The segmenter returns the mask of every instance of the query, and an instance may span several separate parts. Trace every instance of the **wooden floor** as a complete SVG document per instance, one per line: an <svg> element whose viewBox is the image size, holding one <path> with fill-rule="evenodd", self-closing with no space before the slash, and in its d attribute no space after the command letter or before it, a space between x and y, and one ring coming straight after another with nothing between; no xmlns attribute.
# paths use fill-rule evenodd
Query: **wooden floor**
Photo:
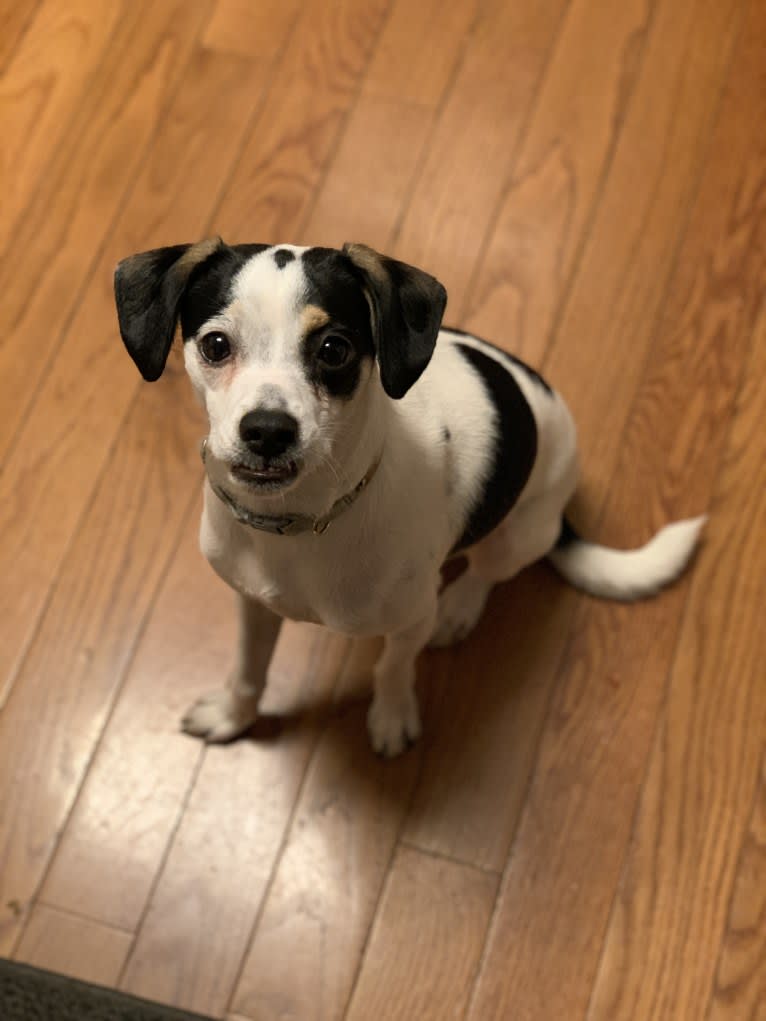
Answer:
<svg viewBox="0 0 766 1021"><path fill-rule="evenodd" d="M766 4L759 0L53 0L0 1L0 701L0 954L230 1020L765 1021L766 988ZM588 533L620 546L641 543L665 520L710 511L705 546L685 580L655 600L629 607L591 600L567 588L542 564L497 590L477 632L459 648L423 656L418 677L426 734L400 761L382 763L369 751L363 723L375 645L356 645L307 626L285 624L268 692L268 714L253 739L209 751L177 730L187 704L222 680L234 649L231 599L196 551L202 426L177 359L159 384L141 384L119 341L110 288L115 261L137 250L218 233L231 241L323 243L363 240L440 275L450 293L447 321L479 332L532 361L565 393L579 423L586 472L578 514Z"/></svg>

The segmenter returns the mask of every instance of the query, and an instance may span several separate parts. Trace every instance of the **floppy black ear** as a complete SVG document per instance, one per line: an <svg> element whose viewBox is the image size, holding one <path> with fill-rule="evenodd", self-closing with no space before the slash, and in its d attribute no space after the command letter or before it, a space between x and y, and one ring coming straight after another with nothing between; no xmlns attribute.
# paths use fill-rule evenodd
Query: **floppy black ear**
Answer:
<svg viewBox="0 0 766 1021"><path fill-rule="evenodd" d="M419 378L432 356L447 299L446 290L438 280L417 268L386 257L363 244L345 244L342 251L362 274L372 307L373 332L383 387L389 396L396 399L403 397Z"/></svg>
<svg viewBox="0 0 766 1021"><path fill-rule="evenodd" d="M175 333L179 303L193 270L224 244L219 237L190 245L179 245L161 248L134 255L123 260L118 264L114 278L115 297L121 336L128 351L146 381L156 381L163 372Z"/></svg>

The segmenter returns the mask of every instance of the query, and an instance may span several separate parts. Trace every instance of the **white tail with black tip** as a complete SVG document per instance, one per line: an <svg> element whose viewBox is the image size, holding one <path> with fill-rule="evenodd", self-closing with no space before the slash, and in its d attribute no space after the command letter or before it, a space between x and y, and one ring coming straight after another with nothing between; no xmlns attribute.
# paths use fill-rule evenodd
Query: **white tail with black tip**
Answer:
<svg viewBox="0 0 766 1021"><path fill-rule="evenodd" d="M629 601L652 595L679 576L693 553L706 520L706 516L676 522L664 527L642 547L631 550L618 550L598 545L581 539L566 521L559 544L549 553L548 558L560 574L573 585L595 596L618 600Z"/></svg>

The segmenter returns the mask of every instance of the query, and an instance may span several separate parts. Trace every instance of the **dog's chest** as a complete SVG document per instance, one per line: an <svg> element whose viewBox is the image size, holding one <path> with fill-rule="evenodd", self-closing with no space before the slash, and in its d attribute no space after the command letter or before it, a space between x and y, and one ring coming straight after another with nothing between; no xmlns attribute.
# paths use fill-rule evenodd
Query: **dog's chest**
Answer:
<svg viewBox="0 0 766 1021"><path fill-rule="evenodd" d="M227 520L211 521L206 513L202 521L201 550L220 577L241 594L259 601L280 616L293 620L315 623L349 635L374 635L397 629L422 584L418 569L405 559L400 562L378 546L360 541L348 543L342 535L287 537L251 533L244 527Z"/></svg>

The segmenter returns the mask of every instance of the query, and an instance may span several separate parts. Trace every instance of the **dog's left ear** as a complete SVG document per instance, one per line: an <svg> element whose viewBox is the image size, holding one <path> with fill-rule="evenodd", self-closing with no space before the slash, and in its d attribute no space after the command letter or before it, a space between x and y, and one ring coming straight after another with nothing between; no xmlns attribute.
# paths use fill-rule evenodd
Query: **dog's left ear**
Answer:
<svg viewBox="0 0 766 1021"><path fill-rule="evenodd" d="M386 257L362 244L344 244L343 252L360 272L371 304L373 333L383 387L389 396L396 399L403 397L419 378L432 356L447 300L446 290L438 280L415 267Z"/></svg>
<svg viewBox="0 0 766 1021"><path fill-rule="evenodd" d="M156 381L163 372L174 337L180 301L193 271L224 245L219 237L192 244L178 245L156 249L128 257L118 264L114 278L115 296L121 335L127 349L146 381Z"/></svg>

